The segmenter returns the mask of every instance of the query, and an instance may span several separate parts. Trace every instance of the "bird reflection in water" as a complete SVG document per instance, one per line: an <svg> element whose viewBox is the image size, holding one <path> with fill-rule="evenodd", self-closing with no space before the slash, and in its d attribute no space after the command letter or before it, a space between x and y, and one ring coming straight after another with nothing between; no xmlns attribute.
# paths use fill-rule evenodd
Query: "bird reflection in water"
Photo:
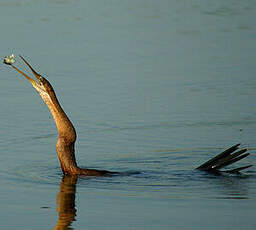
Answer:
<svg viewBox="0 0 256 230"><path fill-rule="evenodd" d="M60 184L60 187L59 192L57 196L57 209L58 215L59 217L54 229L57 230L69 230L73 229L71 226L72 222L75 221L76 213L75 203L76 191L76 185L78 177L76 175L70 176L72 175L64 175Z"/></svg>

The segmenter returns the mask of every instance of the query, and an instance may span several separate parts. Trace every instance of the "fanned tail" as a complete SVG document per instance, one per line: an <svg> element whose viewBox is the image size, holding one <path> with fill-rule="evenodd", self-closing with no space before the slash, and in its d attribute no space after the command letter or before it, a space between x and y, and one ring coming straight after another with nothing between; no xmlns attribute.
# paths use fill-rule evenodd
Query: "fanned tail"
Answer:
<svg viewBox="0 0 256 230"><path fill-rule="evenodd" d="M248 168L254 166L252 165L248 165L246 166L241 167L234 169L230 170L226 170L225 172L234 174L235 173L240 173L240 171Z"/></svg>
<svg viewBox="0 0 256 230"><path fill-rule="evenodd" d="M196 168L196 169L213 172L218 172L218 171L226 166L230 165L250 155L250 153L246 153L247 151L247 149L242 149L238 151L237 151L240 145L241 144L237 144L224 151L208 161ZM224 172L229 173L238 173L242 170L246 169L252 166L253 165L248 165L246 166L245 166L229 170L224 171Z"/></svg>

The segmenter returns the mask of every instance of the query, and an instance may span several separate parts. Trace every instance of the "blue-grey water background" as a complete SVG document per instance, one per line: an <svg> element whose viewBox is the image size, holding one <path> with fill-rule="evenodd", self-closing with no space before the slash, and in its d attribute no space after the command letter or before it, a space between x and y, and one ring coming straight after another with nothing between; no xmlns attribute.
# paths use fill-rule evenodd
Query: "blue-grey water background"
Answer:
<svg viewBox="0 0 256 230"><path fill-rule="evenodd" d="M78 138L76 149L77 158L80 166L130 173L109 178L80 178L77 183L75 196L76 220L71 223L72 229L173 229L177 230L194 229L255 229L256 185L256 167L249 168L243 176L215 176L193 170L196 166L231 145L240 143L249 148L252 155L238 165L256 164L256 27L255 23L256 5L254 0L203 1L169 0L84 1L80 0L0 0L0 49L1 57L11 54L22 54L34 68L51 82L62 105L76 127ZM31 85L8 66L1 64L0 70L1 75L0 94L0 229L53 229L58 219L56 197L59 192L62 176L55 150L57 135L55 125L47 108ZM18 59L17 65L28 71Z"/></svg>

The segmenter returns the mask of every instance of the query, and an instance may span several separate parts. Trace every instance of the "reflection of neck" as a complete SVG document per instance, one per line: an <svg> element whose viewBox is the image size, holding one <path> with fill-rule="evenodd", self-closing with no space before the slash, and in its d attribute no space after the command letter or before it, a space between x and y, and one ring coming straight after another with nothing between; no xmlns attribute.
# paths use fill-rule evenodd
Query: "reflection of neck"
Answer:
<svg viewBox="0 0 256 230"><path fill-rule="evenodd" d="M59 213L59 217L54 229L57 230L71 229L72 228L68 228L75 219L76 214L75 201L76 190L77 176L72 176L64 175L61 183L59 192L57 196L57 212Z"/></svg>
<svg viewBox="0 0 256 230"><path fill-rule="evenodd" d="M56 96L54 92L50 92L49 94L44 92L40 92L40 95L48 107L53 117L56 124L59 135L59 138L57 144L57 150L58 156L63 173L72 174L78 170L75 157L75 150L74 146L76 139L76 132L74 127L69 119L60 105Z"/></svg>

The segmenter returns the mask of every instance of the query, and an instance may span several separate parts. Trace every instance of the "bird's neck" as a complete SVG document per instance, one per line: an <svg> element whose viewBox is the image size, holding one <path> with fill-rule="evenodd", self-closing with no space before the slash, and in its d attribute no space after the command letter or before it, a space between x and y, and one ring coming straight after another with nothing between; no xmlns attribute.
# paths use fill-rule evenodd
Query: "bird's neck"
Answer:
<svg viewBox="0 0 256 230"><path fill-rule="evenodd" d="M53 117L59 134L59 138L65 138L66 141L75 143L76 138L76 133L75 129L73 125L62 108L57 98L54 93L51 95L44 93L40 93L40 95L48 107Z"/></svg>
<svg viewBox="0 0 256 230"><path fill-rule="evenodd" d="M77 166L75 155L75 147L74 147L76 139L76 134L75 129L71 122L63 110L58 101L57 98L54 93L51 95L47 94L43 92L39 92L40 95L48 107L55 121L59 135L59 138L56 145L57 151L58 156L62 170L64 174L76 174L77 170L79 170Z"/></svg>

